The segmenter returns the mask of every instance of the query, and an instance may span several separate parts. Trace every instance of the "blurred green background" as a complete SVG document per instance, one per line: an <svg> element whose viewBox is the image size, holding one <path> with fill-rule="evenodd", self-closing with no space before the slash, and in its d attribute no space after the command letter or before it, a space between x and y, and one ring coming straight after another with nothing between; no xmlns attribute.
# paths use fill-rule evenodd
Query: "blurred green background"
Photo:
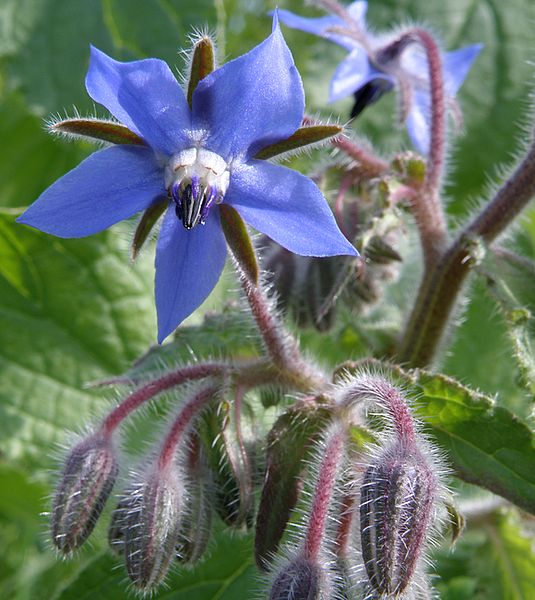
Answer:
<svg viewBox="0 0 535 600"><path fill-rule="evenodd" d="M99 526L92 545L67 563L56 558L47 543L45 516L56 449L69 431L80 431L109 404L111 395L85 387L88 382L124 372L155 340L151 247L133 267L128 260L129 226L119 226L87 240L59 240L14 223L14 218L46 187L92 151L90 144L51 139L44 131L43 120L53 115L107 115L87 97L84 86L90 42L119 60L160 57L181 72L186 62L182 52L192 31L209 29L218 40L220 61L236 57L263 40L272 29L267 13L276 3L247 0L0 0L0 598L8 600L124 598L127 586L124 573L105 549L104 528ZM437 31L446 50L481 41L485 46L458 97L464 114L464 129L452 140L447 191L452 222L469 213L520 151L530 123L533 82L535 3L531 0L371 0L367 20L376 30L417 20ZM481 285L474 288L473 299L443 361L444 371L512 406L517 402L516 372L503 320ZM491 538L468 538L453 557L445 553L439 566L445 582L442 587L442 598L535 598L535 584L522 583L534 572L521 564L530 544L514 534L506 554L518 559L512 571L500 561L498 549L481 556L496 557L496 564L472 565L475 555ZM154 598L230 600L251 597L258 586L251 555L251 539L220 533L209 557L196 571L174 572L167 588ZM345 51L303 32L283 30L304 81L309 111L346 121L350 100L327 107L328 82L335 66ZM366 111L352 127L384 153L409 147L404 131L396 125L393 93ZM534 254L535 217L528 214L514 232L528 254ZM320 14L296 1L281 1L278 6L302 13ZM495 526L506 542L515 525L505 520ZM210 306L219 306L227 285L236 286L225 280ZM325 361L338 339L331 344L310 343L315 348L322 347Z"/></svg>

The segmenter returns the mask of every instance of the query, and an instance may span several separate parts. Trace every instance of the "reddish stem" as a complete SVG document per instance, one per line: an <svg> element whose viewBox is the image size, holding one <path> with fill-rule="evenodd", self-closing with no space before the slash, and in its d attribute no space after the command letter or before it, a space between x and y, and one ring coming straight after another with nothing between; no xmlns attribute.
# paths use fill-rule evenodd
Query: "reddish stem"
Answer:
<svg viewBox="0 0 535 600"><path fill-rule="evenodd" d="M214 386L210 386L205 388L198 392L184 405L165 439L159 458L159 468L164 469L169 466L174 457L177 446L187 428L192 420L206 404L210 400L217 394L218 387Z"/></svg>
<svg viewBox="0 0 535 600"><path fill-rule="evenodd" d="M342 499L340 509L340 515L338 521L338 525L334 547L335 551L337 557L343 557L347 556L349 548L349 544L351 537L354 508L355 499L353 495L345 494Z"/></svg>
<svg viewBox="0 0 535 600"><path fill-rule="evenodd" d="M369 179L383 175L389 170L389 164L385 161L359 146L347 137L339 136L331 141L332 146L342 151L357 163L355 166L350 167L352 171L356 171L361 178L365 179Z"/></svg>
<svg viewBox="0 0 535 600"><path fill-rule="evenodd" d="M224 374L230 367L223 363L204 363L202 364L188 366L169 373L155 380L151 381L133 392L122 402L106 417L101 426L104 435L109 436L126 417L140 406L162 392L176 386L186 382Z"/></svg>
<svg viewBox="0 0 535 600"><path fill-rule="evenodd" d="M425 262L428 266L434 264L444 250L447 239L448 231L444 212L439 194L446 150L446 104L441 53L434 39L426 30L417 28L406 34L418 40L426 52L428 67L428 74L431 97L431 113L430 146L427 161L425 180L420 192L414 196L412 205L419 229Z"/></svg>
<svg viewBox="0 0 535 600"><path fill-rule="evenodd" d="M312 562L317 561L325 531L329 509L345 444L345 431L339 427L332 432L327 440L326 447L320 467L319 476L316 484L314 496L309 518L309 523L304 544L303 557Z"/></svg>

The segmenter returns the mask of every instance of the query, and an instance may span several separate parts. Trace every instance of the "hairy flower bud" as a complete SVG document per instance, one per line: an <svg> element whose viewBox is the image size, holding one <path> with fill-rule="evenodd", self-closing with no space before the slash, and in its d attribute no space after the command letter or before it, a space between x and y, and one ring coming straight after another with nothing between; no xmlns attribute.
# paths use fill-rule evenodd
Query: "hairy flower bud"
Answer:
<svg viewBox="0 0 535 600"><path fill-rule="evenodd" d="M214 484L215 492L215 507L220 517L227 525L238 528L244 525L248 528L252 527L254 511L253 476L252 461L254 457L242 436L242 420L243 415L236 412L236 406L226 401L221 401L218 406L205 412L201 429L201 437Z"/></svg>
<svg viewBox="0 0 535 600"><path fill-rule="evenodd" d="M110 549L118 556L122 556L124 553L124 548L125 526L128 513L133 504L133 494L125 493L120 497L116 507L113 512L108 530L108 541Z"/></svg>
<svg viewBox="0 0 535 600"><path fill-rule="evenodd" d="M57 549L66 554L80 547L86 540L92 531L116 480L118 469L116 451L109 436L94 433L77 444L68 455L54 496L51 517L51 529L52 541Z"/></svg>
<svg viewBox="0 0 535 600"><path fill-rule="evenodd" d="M177 560L182 564L193 565L199 561L207 548L210 538L213 513L213 496L211 488L212 483L198 435L192 435L186 464L187 474L187 500L182 519L176 549Z"/></svg>
<svg viewBox="0 0 535 600"><path fill-rule="evenodd" d="M385 451L365 471L360 494L360 529L362 554L370 588L382 594L395 595L403 593L409 585L425 545L437 490L437 478L426 459L417 447L399 441L391 448Z"/></svg>
<svg viewBox="0 0 535 600"><path fill-rule="evenodd" d="M324 597L322 590L322 574L321 567L315 563L300 557L291 562L281 570L275 579L271 587L269 594L269 600L318 600Z"/></svg>
<svg viewBox="0 0 535 600"><path fill-rule="evenodd" d="M168 465L163 469L156 467L136 486L131 488L130 496L124 500L123 506L127 511L123 526L125 558L128 574L136 587L142 590L149 591L162 582L166 575L170 564L175 555L175 549L179 533L183 491L179 474L173 465Z"/></svg>

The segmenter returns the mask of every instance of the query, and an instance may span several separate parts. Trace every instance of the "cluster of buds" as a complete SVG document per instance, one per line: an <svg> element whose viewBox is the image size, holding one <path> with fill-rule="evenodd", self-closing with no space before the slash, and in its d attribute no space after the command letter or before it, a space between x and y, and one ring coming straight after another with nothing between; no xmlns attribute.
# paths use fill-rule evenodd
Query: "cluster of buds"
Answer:
<svg viewBox="0 0 535 600"><path fill-rule="evenodd" d="M403 228L403 210L410 188L402 182L407 178L398 168L398 163L408 163L407 157L398 157L391 166L385 162L382 173L375 172L365 176L356 168L350 153L358 147L348 139L332 142L339 150L340 158L336 163L325 168L315 179L338 187L334 209L334 213L339 227L360 251L361 256L357 258L339 256L318 258L295 255L266 237L262 237L258 244L262 251L263 266L276 293L280 308L289 311L301 327L312 326L321 331L328 330L334 323L338 301L357 313L363 313L381 300L384 284L397 278L402 258L399 249Z"/></svg>
<svg viewBox="0 0 535 600"><path fill-rule="evenodd" d="M123 557L128 574L135 587L142 591L151 591L164 580L173 561L185 564L193 564L201 558L208 544L212 514L212 497L219 494L217 484L212 491L212 478L198 433L191 425L200 421L206 416L204 409L211 403L220 401L220 388L216 385L208 385L195 391L181 408L164 438L147 461L127 480L113 512L108 534L109 544L114 553ZM51 531L53 544L63 555L69 555L87 540L111 493L118 475L119 463L114 439L118 425L137 407L170 385L164 376L156 385L153 381L137 389L108 415L97 430L75 445L66 458L53 501L51 516Z"/></svg>
<svg viewBox="0 0 535 600"><path fill-rule="evenodd" d="M307 600L335 598L416 598L428 588L423 569L424 557L438 522L438 506L442 492L440 459L417 430L412 415L400 390L379 376L362 375L351 379L340 388L337 405L340 410L336 424L327 430L319 447L319 459L313 462L317 471L310 502L306 506L297 539L287 543L283 561L277 558L272 569L269 600ZM388 433L381 432L381 442L366 446L354 444L351 434L356 418L362 418L361 408L370 402L387 413Z"/></svg>

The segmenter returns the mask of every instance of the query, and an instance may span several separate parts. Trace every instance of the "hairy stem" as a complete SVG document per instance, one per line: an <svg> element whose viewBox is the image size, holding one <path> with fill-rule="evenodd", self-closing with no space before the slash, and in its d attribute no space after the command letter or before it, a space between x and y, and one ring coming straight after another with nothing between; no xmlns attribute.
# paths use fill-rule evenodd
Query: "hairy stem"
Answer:
<svg viewBox="0 0 535 600"><path fill-rule="evenodd" d="M188 428L191 422L205 406L217 393L218 389L216 386L209 386L196 393L182 408L178 416L173 423L169 432L164 441L159 458L159 467L162 469L166 468L172 461L176 451L177 446Z"/></svg>
<svg viewBox="0 0 535 600"><path fill-rule="evenodd" d="M212 376L220 376L229 371L229 365L222 363L202 363L197 365L187 366L168 373L157 379L150 381L133 392L110 413L105 419L100 428L107 434L111 434L124 419L143 404L162 392L187 382L206 378Z"/></svg>
<svg viewBox="0 0 535 600"><path fill-rule="evenodd" d="M428 74L431 96L431 120L429 153L427 159L425 181L412 200L412 207L419 230L426 268L431 267L438 259L447 241L448 233L445 215L440 196L440 189L446 149L446 103L443 78L442 60L440 51L433 37L425 30L417 28L410 31L407 35L415 38L425 50L428 64Z"/></svg>
<svg viewBox="0 0 535 600"><path fill-rule="evenodd" d="M259 331L261 335L267 352L275 367L280 370L280 374L283 379L295 379L302 382L308 381L310 386L322 388L326 383L325 377L315 368L305 360L301 353L296 339L288 332L273 305L267 297L261 285L256 285L250 282L246 276L240 275L241 283Z"/></svg>
<svg viewBox="0 0 535 600"><path fill-rule="evenodd" d="M311 508L308 518L308 526L306 534L303 553L307 560L316 561L320 552L325 532L328 514L344 449L345 433L341 427L337 427L328 437L316 484Z"/></svg>
<svg viewBox="0 0 535 600"><path fill-rule="evenodd" d="M511 176L498 191L494 197L463 231L442 255L433 267L426 270L398 352L398 360L413 367L425 366L431 362L437 350L463 284L473 264L471 249L474 243L480 240L488 245L509 226L535 194L535 146L533 142L526 155Z"/></svg>

